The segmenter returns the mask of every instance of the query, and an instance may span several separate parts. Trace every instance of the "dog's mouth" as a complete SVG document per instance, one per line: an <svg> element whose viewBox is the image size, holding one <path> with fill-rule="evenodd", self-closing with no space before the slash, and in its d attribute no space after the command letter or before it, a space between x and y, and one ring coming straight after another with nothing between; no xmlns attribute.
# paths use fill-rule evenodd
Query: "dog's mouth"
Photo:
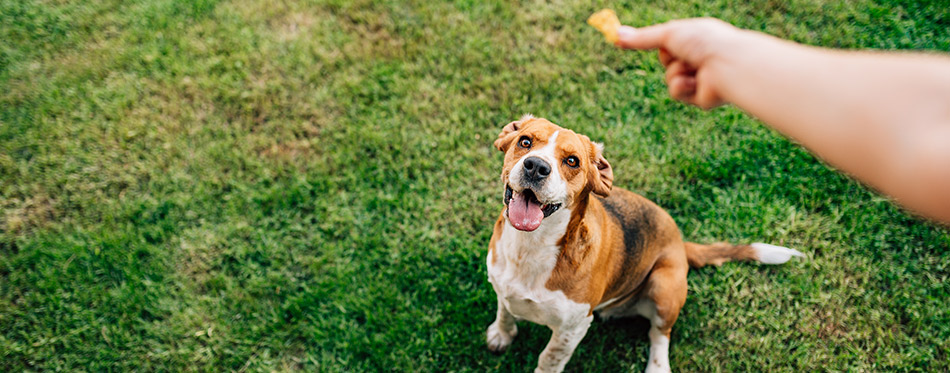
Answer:
<svg viewBox="0 0 950 373"><path fill-rule="evenodd" d="M562 204L542 204L532 190L527 188L520 192L516 192L508 185L506 185L504 203L508 206L507 211L508 218L511 224L517 229L524 231L535 231L540 225L542 220L558 210Z"/></svg>

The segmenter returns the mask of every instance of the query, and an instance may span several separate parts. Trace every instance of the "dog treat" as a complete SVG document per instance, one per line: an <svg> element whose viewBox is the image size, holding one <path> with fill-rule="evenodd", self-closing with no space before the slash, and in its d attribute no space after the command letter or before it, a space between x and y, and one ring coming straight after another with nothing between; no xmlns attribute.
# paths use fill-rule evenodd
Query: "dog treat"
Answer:
<svg viewBox="0 0 950 373"><path fill-rule="evenodd" d="M621 24L617 16L613 10L609 9L603 9L593 14L587 19L587 23L603 33L607 41L612 44L618 40L618 30Z"/></svg>

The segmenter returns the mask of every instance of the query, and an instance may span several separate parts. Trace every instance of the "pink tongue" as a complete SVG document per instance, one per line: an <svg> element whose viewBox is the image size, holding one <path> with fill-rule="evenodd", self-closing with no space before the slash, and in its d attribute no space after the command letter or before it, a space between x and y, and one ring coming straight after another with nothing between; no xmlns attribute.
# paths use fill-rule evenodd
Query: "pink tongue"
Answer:
<svg viewBox="0 0 950 373"><path fill-rule="evenodd" d="M508 208L508 215L510 223L517 229L524 231L532 231L538 228L543 218L543 213L539 204L525 198L523 194L519 193L513 193Z"/></svg>

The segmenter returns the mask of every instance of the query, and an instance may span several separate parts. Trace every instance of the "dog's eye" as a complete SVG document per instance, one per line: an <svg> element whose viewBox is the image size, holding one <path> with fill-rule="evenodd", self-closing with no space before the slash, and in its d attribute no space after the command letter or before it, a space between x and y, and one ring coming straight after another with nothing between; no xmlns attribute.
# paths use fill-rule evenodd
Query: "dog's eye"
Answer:
<svg viewBox="0 0 950 373"><path fill-rule="evenodd" d="M526 136L524 136L520 138L519 142L519 146L523 148L530 148L532 144L532 143L531 139Z"/></svg>
<svg viewBox="0 0 950 373"><path fill-rule="evenodd" d="M579 161L577 157L573 156L569 156L563 161L570 167L575 168L579 166Z"/></svg>

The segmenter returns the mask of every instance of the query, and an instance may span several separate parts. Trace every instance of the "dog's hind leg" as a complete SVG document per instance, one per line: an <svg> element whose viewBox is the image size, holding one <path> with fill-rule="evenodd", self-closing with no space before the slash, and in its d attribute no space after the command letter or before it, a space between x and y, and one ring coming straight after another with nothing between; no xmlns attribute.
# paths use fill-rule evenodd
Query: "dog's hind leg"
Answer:
<svg viewBox="0 0 950 373"><path fill-rule="evenodd" d="M671 260L666 258L658 262L650 276L642 297L634 307L636 313L650 320L651 326L649 331L650 347L650 354L645 372L649 373L670 372L669 353L671 330L685 301L687 293L686 274L688 267L684 257Z"/></svg>

